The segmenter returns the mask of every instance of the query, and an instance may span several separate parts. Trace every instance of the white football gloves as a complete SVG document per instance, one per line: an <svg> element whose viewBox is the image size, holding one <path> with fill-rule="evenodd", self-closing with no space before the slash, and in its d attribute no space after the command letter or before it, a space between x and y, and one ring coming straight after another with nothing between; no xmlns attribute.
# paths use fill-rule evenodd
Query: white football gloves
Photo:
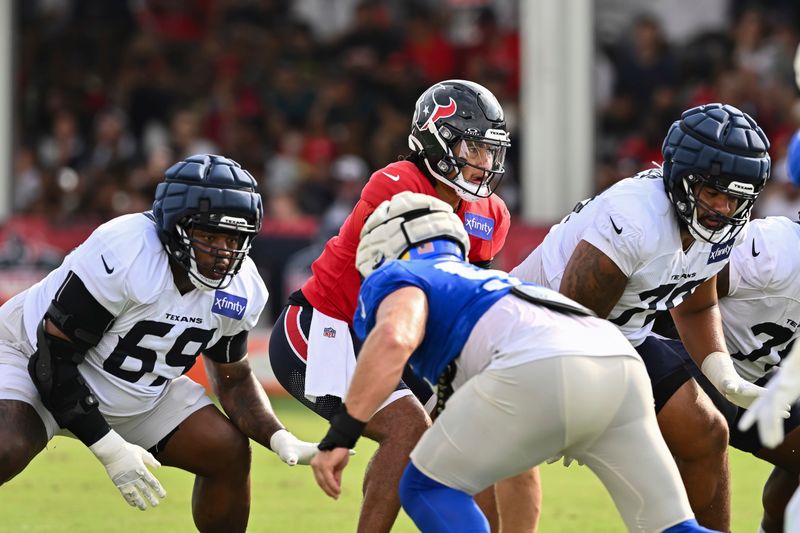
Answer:
<svg viewBox="0 0 800 533"><path fill-rule="evenodd" d="M286 429L281 429L274 433L270 439L270 449L277 454L281 460L290 466L298 464L305 465L309 465L312 458L319 452L318 443L310 443L305 441L301 441Z"/></svg>
<svg viewBox="0 0 800 533"><path fill-rule="evenodd" d="M800 397L800 346L800 342L796 342L788 356L784 358L777 373L768 384L765 392L757 401L753 403L741 419L738 425L739 430L746 431L757 421L760 438L763 445L770 448L778 446L784 440L784 428L783 419L788 418L788 407Z"/></svg>
<svg viewBox="0 0 800 533"><path fill-rule="evenodd" d="M156 497L164 498L167 494L156 478L150 473L146 467L156 468L161 465L150 453L139 446L126 442L116 431L112 430L89 448L104 466L109 476L129 505L137 507L141 510L147 510L146 499L153 508L158 505L159 501Z"/></svg>
<svg viewBox="0 0 800 533"><path fill-rule="evenodd" d="M706 357L701 366L701 371L725 398L739 407L748 408L765 390L764 388L753 384L740 377L736 372L729 354L722 352L713 352Z"/></svg>

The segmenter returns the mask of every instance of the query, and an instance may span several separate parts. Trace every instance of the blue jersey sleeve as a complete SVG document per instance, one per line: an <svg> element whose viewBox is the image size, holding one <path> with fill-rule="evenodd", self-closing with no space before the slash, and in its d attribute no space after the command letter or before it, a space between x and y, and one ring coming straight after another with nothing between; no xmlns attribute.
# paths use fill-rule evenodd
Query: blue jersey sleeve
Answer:
<svg viewBox="0 0 800 533"><path fill-rule="evenodd" d="M353 327L359 339L364 340L369 332L375 325L375 316L382 300L387 296L397 290L407 286L415 286L425 291L426 283L422 278L408 271L400 261L394 261L381 268L368 277L362 284L353 323Z"/></svg>

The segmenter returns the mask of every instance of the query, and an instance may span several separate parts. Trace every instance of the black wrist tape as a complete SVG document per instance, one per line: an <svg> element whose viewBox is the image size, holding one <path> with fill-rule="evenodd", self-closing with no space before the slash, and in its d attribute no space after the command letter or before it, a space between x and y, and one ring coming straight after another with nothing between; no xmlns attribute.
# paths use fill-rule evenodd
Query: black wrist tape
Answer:
<svg viewBox="0 0 800 533"><path fill-rule="evenodd" d="M333 416L329 430L317 447L322 451L327 451L336 448L345 448L350 449L354 448L357 441L367 423L358 420L352 417L347 411L344 402L337 413Z"/></svg>

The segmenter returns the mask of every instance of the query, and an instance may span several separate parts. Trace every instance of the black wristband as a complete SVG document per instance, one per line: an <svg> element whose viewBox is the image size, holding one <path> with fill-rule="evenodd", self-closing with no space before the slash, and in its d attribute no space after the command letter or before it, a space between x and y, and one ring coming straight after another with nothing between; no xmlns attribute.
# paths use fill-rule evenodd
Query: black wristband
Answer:
<svg viewBox="0 0 800 533"><path fill-rule="evenodd" d="M64 427L70 431L82 442L88 447L95 443L109 432L111 428L100 412L96 407L97 400L91 395L83 401L86 402L95 402L94 408L90 408L81 416L76 416Z"/></svg>
<svg viewBox="0 0 800 533"><path fill-rule="evenodd" d="M345 404L343 402L340 409L332 418L330 427L326 435L318 445L319 450L324 451L328 451L338 447L350 449L354 448L367 423L358 420L352 417L347 411Z"/></svg>

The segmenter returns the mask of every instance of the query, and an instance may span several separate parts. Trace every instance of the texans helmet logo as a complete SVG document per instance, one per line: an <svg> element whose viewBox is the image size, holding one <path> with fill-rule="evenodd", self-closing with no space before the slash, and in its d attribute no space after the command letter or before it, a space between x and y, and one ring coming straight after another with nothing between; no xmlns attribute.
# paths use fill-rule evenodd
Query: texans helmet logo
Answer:
<svg viewBox="0 0 800 533"><path fill-rule="evenodd" d="M421 129L427 129L439 119L448 118L456 114L457 108L456 102L451 97L448 104L444 106L440 104L436 103L435 107L430 117Z"/></svg>

